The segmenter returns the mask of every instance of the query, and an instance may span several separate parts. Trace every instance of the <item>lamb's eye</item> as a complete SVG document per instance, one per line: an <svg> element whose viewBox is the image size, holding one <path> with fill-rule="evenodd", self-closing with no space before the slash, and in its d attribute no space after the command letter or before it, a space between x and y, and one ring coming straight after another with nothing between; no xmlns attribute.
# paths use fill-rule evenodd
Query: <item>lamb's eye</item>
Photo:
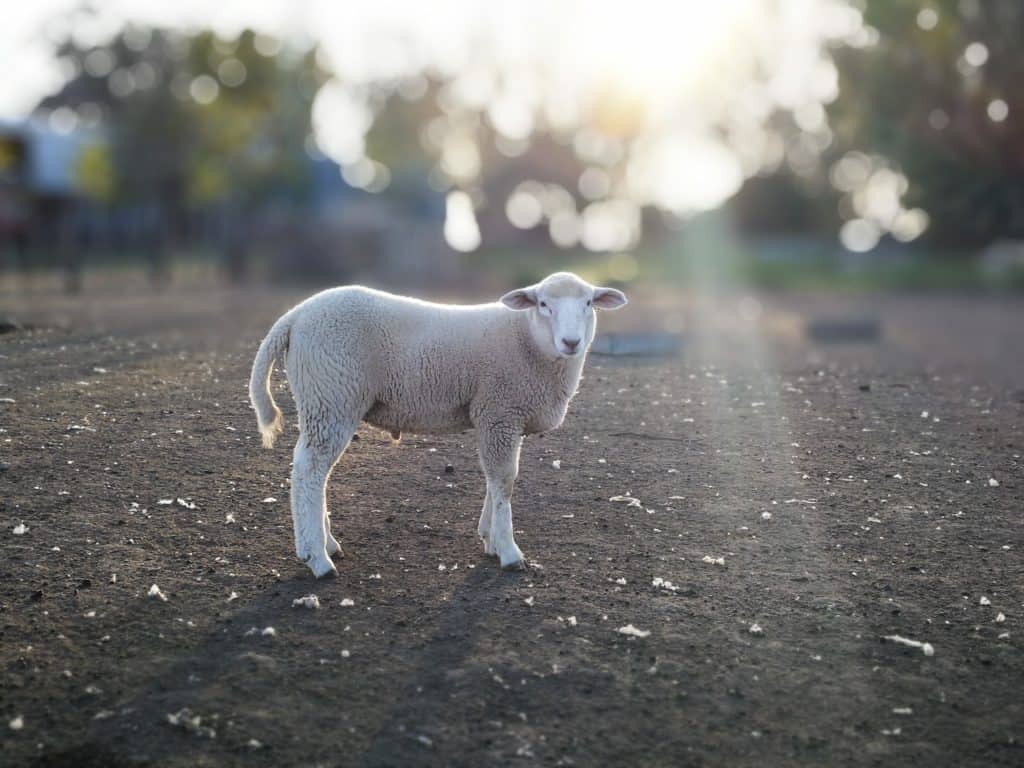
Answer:
<svg viewBox="0 0 1024 768"><path fill-rule="evenodd" d="M540 307L545 308L547 308L547 306L546 302L542 301L540 303Z"/></svg>
<svg viewBox="0 0 1024 768"><path fill-rule="evenodd" d="M586 302L586 306L589 307L590 307L592 303L591 300L589 300Z"/></svg>

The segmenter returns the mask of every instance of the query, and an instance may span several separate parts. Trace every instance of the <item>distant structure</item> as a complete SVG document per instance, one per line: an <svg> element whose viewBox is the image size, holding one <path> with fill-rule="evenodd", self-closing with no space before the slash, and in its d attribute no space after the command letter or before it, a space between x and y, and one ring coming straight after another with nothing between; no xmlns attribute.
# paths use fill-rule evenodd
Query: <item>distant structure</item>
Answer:
<svg viewBox="0 0 1024 768"><path fill-rule="evenodd" d="M84 147L98 140L95 135L82 132L61 133L50 129L44 121L28 119L19 121L0 120L0 251L13 251L15 261L23 270L30 267L30 250L42 249L55 254L65 266L73 266L75 246L74 219L80 196L76 181L76 167L79 154Z"/></svg>
<svg viewBox="0 0 1024 768"><path fill-rule="evenodd" d="M460 272L462 258L443 242L444 196L420 179L399 177L385 192L374 194L347 186L336 163L322 156L309 157L309 185L305 194L294 196L285 190L255 211L243 213L226 201L189 205L172 240L151 202L127 200L100 202L85 194L80 173L83 151L104 143L104 133L94 130L54 131L43 117L0 122L0 266L12 264L25 273L37 267L63 269L67 291L80 289L82 269L89 251L103 251L126 261L151 261L154 280L166 279L168 250L203 250L219 254L229 277L242 280L250 271L252 261L264 264L273 279L329 284L352 280L381 281L392 285L448 282Z"/></svg>

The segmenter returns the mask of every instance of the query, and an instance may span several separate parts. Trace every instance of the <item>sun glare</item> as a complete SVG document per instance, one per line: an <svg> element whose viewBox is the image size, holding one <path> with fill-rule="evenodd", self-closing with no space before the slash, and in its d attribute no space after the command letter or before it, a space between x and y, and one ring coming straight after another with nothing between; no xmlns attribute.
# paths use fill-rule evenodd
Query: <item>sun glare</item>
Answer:
<svg viewBox="0 0 1024 768"><path fill-rule="evenodd" d="M600 4L585 12L569 46L571 55L588 64L595 87L626 91L642 102L647 110L657 109L659 105L692 96L701 86L714 81L717 70L725 57L742 45L742 27L754 14L759 5L749 0L719 0L712 2L693 0L672 3L655 0L641 0L640 2Z"/></svg>

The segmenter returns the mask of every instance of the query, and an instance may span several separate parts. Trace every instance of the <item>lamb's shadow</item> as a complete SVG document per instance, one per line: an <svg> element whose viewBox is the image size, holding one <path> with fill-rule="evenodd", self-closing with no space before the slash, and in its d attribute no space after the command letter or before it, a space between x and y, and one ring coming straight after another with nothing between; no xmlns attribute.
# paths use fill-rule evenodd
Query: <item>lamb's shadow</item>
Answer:
<svg viewBox="0 0 1024 768"><path fill-rule="evenodd" d="M160 764L166 755L179 753L186 738L190 754L249 756L259 762L272 761L286 749L289 755L300 745L324 748L316 734L337 728L342 694L355 682L345 674L346 664L313 671L318 659L280 653L281 637L264 636L261 631L286 619L293 632L302 632L305 648L323 639L325 655L332 655L328 644L338 630L337 622L324 622L324 612L292 608L291 600L314 591L333 603L340 597L347 570L341 567L341 579L314 585L304 567L296 565L295 571L248 600L246 604L217 620L217 626L197 645L178 653L161 670L159 657L153 658L154 676L116 703L116 717L92 723L89 740L69 751L98 750L115 762L122 759L137 765ZM473 569L468 569L440 610L433 631L400 645L416 647L416 657L404 661L413 671L405 677L400 691L375 690L379 714L369 716L372 741L364 755L334 752L344 764L405 765L424 760L423 746L412 733L403 733L404 724L432 718L425 715L443 706L448 674L475 652L488 617L501 610L507 592L530 575L501 573L495 559L481 557ZM186 707L204 718L202 725L217 728L217 739L205 739L168 726L167 715ZM296 711L281 713L289 701L296 707L316 708L323 722L307 722L298 731L288 726ZM154 601L144 603L143 612L152 612L154 620L166 604ZM250 738L270 746L254 753ZM345 738L334 735L335 747ZM364 668L355 674L373 675Z"/></svg>
<svg viewBox="0 0 1024 768"><path fill-rule="evenodd" d="M381 720L373 741L359 761L364 766L405 766L431 763L431 754L428 748L436 722L443 722L451 716L449 699L457 678L466 671L466 663L480 648L484 627L494 630L490 619L505 612L508 592L535 575L528 572L510 573L501 571L495 558L486 557L470 570L451 596L435 630L419 652L417 662L400 695L393 697L394 704ZM418 725L427 730L416 730Z"/></svg>

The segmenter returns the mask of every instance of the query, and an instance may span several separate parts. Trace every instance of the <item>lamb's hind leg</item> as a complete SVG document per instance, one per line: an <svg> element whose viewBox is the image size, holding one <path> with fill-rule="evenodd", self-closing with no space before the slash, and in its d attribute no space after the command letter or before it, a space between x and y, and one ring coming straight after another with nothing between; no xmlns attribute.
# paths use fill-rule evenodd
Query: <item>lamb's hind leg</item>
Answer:
<svg viewBox="0 0 1024 768"><path fill-rule="evenodd" d="M490 484L488 483L484 501L478 525L478 535L483 543L485 555L497 555L497 552L491 544L490 539L491 523L493 511L493 499L490 488Z"/></svg>
<svg viewBox="0 0 1024 768"><path fill-rule="evenodd" d="M328 556L340 552L340 546L330 533L330 523L326 508L326 485L332 469L344 451L355 431L357 422L353 420L348 423L336 422L328 429L302 430L295 448L292 474L291 501L297 556L308 565L317 578L336 574L336 569Z"/></svg>
<svg viewBox="0 0 1024 768"><path fill-rule="evenodd" d="M330 515L329 511L325 516L326 551L328 555L332 557L340 557L343 555L340 543L332 536Z"/></svg>

